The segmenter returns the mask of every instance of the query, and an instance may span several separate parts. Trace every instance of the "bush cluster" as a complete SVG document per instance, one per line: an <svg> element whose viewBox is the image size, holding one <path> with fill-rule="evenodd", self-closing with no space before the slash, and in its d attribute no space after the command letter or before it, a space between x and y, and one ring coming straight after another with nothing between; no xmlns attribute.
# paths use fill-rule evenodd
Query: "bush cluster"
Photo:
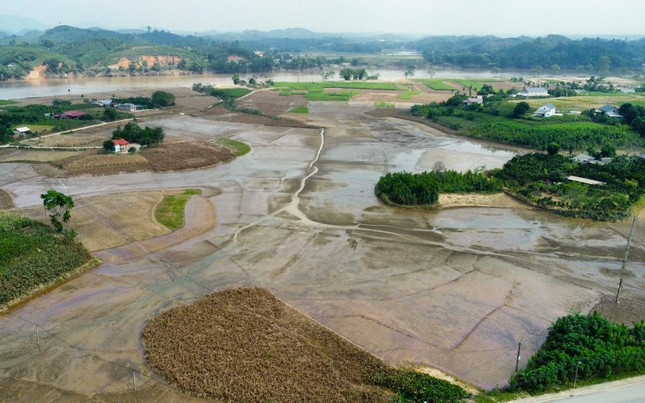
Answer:
<svg viewBox="0 0 645 403"><path fill-rule="evenodd" d="M427 172L416 174L405 172L400 172L396 173L389 173L381 177L376 185L375 190L376 196L388 204L407 205L431 205L437 202L439 193L437 183L433 181Z"/></svg>
<svg viewBox="0 0 645 403"><path fill-rule="evenodd" d="M510 380L511 388L522 389L531 392L539 392L575 381L576 366L578 369L577 380L601 380L633 374L645 374L645 327L643 321L636 323L631 327L610 322L595 312L590 315L574 314L559 318L550 329L546 340L538 352L531 357L526 368L516 373Z"/></svg>

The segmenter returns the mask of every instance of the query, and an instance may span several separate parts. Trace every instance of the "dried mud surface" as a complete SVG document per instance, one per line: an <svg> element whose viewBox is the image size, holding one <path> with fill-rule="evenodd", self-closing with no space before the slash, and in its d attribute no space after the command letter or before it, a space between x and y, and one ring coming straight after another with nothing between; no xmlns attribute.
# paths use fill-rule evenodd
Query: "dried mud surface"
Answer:
<svg viewBox="0 0 645 403"><path fill-rule="evenodd" d="M54 388L87 395L121 393L132 389L132 368L152 376L153 372L145 360L140 336L146 323L158 314L228 288L262 286L294 308L390 364L432 367L486 389L504 385L514 370L518 342L522 342L523 358L537 351L554 320L573 311L590 312L605 295L614 295L619 278L624 278L623 299L645 299L645 225L637 224L626 272L620 270L630 222L604 223L565 218L527 207L463 207L423 210L393 208L382 205L374 195L374 184L383 173L405 170L415 172L431 169L439 160L449 169L499 168L519 150L458 137L413 121L368 116L374 104L311 102L304 123L326 128L322 136L320 130L223 121L207 114L149 118L146 124L162 127L176 138L194 142L231 138L251 145L251 152L230 162L205 169L162 172L146 171L115 175L56 178L40 175L31 164L0 163L0 188L9 192L18 208L41 206L39 195L52 187L77 198L118 193L189 188L220 189L192 199L187 206L187 224L205 221L206 202L217 210L217 227L200 226L184 237L177 232L96 253L105 263L0 317L0 378L28 382L43 390ZM157 382L141 376L139 388L150 388ZM35 323L41 328L40 345L36 344ZM7 400L5 390L0 389L0 400Z"/></svg>
<svg viewBox="0 0 645 403"><path fill-rule="evenodd" d="M190 305L174 308L158 316L148 324L142 334L146 357L153 367L163 374L169 382L184 391L228 401L387 401L393 393L365 384L371 373L388 368L383 362L283 303L265 289L255 288L226 290L208 296Z"/></svg>

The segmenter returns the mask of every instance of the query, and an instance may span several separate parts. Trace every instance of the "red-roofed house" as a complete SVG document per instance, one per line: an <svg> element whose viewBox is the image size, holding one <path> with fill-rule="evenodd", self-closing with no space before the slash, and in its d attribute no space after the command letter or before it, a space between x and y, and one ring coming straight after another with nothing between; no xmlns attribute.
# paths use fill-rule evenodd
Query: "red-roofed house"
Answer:
<svg viewBox="0 0 645 403"><path fill-rule="evenodd" d="M127 146L130 144L126 140L121 138L122 139L113 139L112 141L114 145L114 151L117 153L123 152L127 152Z"/></svg>
<svg viewBox="0 0 645 403"><path fill-rule="evenodd" d="M88 115L88 113L80 111L72 110L73 111L68 111L63 113L61 116L61 118L72 119L77 119L81 117L82 116Z"/></svg>

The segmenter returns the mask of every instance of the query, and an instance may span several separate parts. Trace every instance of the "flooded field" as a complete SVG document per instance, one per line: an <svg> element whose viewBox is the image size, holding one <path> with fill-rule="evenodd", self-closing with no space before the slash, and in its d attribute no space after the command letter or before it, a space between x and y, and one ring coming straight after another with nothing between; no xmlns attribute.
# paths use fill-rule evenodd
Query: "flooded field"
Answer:
<svg viewBox="0 0 645 403"><path fill-rule="evenodd" d="M218 190L205 193L216 212L216 227L172 246L136 245L103 250L96 254L107 263L6 314L0 314L0 378L15 379L14 389L27 391L32 385L82 394L124 393L132 389L132 368L139 372L139 387L163 387L145 362L139 336L146 322L160 312L228 287L256 285L268 288L279 298L355 343L395 365L433 366L486 389L505 384L514 369L517 343L522 342L522 366L543 341L552 320L573 311L587 312L605 295L612 295L620 277L625 278L624 298L643 299L645 287L645 230L638 226L627 272L618 273L629 225L570 220L528 208L463 208L420 210L386 207L374 196L373 187L381 174L400 170L417 171L431 169L439 160L449 169L496 168L515 155L512 149L490 147L446 135L417 123L366 116L369 107L362 104L310 103L308 122L325 130L271 127L184 116L150 119L146 123L197 141L225 137L249 143L253 151L232 162L203 170L54 179L39 176L28 164L0 164L0 188L10 192L17 207L28 207L40 204L39 194L52 186L78 198L120 192L198 187Z"/></svg>

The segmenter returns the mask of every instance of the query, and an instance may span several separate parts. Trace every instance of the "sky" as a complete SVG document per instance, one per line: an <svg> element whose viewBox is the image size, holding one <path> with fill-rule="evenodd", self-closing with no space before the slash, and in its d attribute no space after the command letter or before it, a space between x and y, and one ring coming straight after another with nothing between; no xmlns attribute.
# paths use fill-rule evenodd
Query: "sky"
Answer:
<svg viewBox="0 0 645 403"><path fill-rule="evenodd" d="M645 35L645 0L531 0L369 0L103 0L0 0L0 14L28 17L48 25L98 26L106 28L141 28L147 26L174 31L197 32L212 30L225 32L251 29L266 30L294 27L300 27L319 32L381 32L423 35L463 35L538 36L552 34L598 36Z"/></svg>

